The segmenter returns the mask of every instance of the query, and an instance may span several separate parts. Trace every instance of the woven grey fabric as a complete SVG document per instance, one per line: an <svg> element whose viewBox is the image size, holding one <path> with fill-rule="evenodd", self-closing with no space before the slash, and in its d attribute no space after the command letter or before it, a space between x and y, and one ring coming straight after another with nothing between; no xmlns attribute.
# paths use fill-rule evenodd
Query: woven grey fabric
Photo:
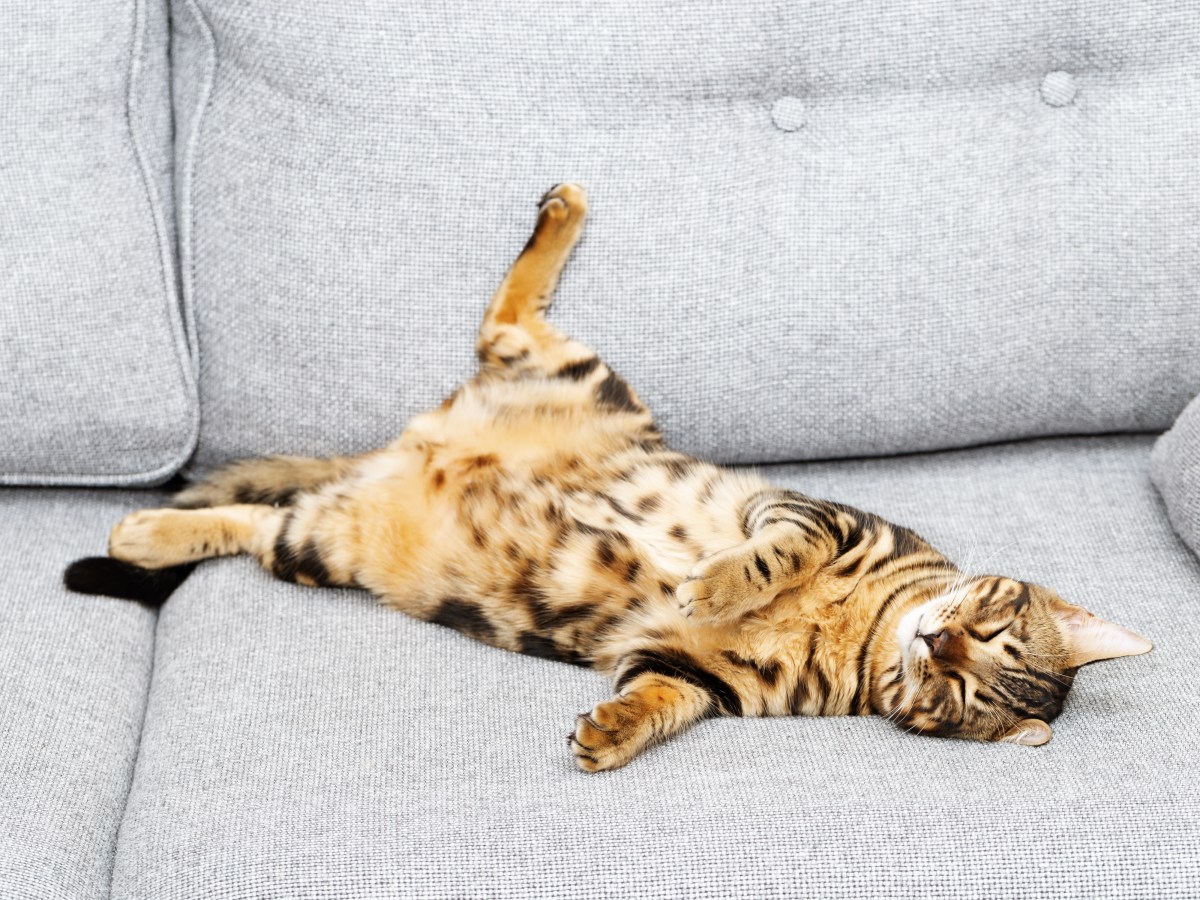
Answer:
<svg viewBox="0 0 1200 900"><path fill-rule="evenodd" d="M0 241L0 484L133 484L165 479L187 459L196 440L198 404L176 287L172 186L172 140L166 0L7 0L0 46Z"/></svg>
<svg viewBox="0 0 1200 900"><path fill-rule="evenodd" d="M1200 555L1200 395L1184 411L1171 429L1157 440L1151 459L1151 476L1165 503L1171 521L1176 532Z"/></svg>
<svg viewBox="0 0 1200 900"><path fill-rule="evenodd" d="M126 512L155 502L149 494L0 489L0 712L0 896L7 898L107 898L117 834L132 774L150 676L155 615L131 603L69 594L61 585L63 567L74 558L103 552L107 529Z"/></svg>
<svg viewBox="0 0 1200 900"><path fill-rule="evenodd" d="M378 606L365 593L306 589L273 581L247 559L205 563L163 608L146 727L114 871L113 898L351 898L483 896L1159 897L1192 895L1199 881L1200 715L1195 699L1200 563L1172 535L1146 474L1151 439L1123 437L1051 441L890 460L801 465L767 470L781 483L857 503L913 525L967 566L1045 580L1062 594L1151 637L1158 648L1147 656L1090 667L1081 674L1048 747L970 744L908 736L879 719L711 720L613 773L589 775L576 769L564 739L576 713L608 695L607 681L588 671L498 651Z"/></svg>
<svg viewBox="0 0 1200 900"><path fill-rule="evenodd" d="M564 278L552 320L599 350L651 402L676 446L709 457L740 462L861 455L960 446L1021 436L1166 428L1200 386L1199 210L1195 148L1200 142L1200 19L1188 4L1111 0L951 4L886 0L836 4L557 2L310 2L300 15L291 0L176 0L177 48L214 81L179 98L195 152L184 159L190 237L181 248L199 321L204 422L197 468L264 452L330 453L373 447L393 437L409 416L436 403L473 369L473 334L487 299L530 232L536 198L555 181L576 180L591 189L594 216Z"/></svg>

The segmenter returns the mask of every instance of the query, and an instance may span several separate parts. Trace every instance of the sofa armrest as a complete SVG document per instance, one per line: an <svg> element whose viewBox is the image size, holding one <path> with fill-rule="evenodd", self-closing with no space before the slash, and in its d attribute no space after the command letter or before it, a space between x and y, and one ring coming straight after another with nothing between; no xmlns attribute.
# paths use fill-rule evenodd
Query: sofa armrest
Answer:
<svg viewBox="0 0 1200 900"><path fill-rule="evenodd" d="M1172 427L1159 438L1152 452L1150 472L1151 478L1164 500L1173 528L1194 551L1200 554L1200 396L1196 396L1182 412Z"/></svg>

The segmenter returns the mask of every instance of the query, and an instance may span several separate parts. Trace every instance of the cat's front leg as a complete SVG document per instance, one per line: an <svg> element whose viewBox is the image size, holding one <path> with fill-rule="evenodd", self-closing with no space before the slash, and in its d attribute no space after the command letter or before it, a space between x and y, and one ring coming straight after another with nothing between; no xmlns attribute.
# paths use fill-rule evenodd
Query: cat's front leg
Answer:
<svg viewBox="0 0 1200 900"><path fill-rule="evenodd" d="M770 488L750 495L739 508L740 526L747 539L741 543L700 560L675 591L681 611L690 618L716 622L732 622L768 604L786 589L800 587L842 554L858 548L870 535L847 509L791 491Z"/></svg>
<svg viewBox="0 0 1200 900"><path fill-rule="evenodd" d="M801 584L823 565L827 555L821 547L791 525L779 523L770 526L743 543L700 560L676 590L675 597L684 616L706 621L721 622L734 621L770 603L781 591Z"/></svg>
<svg viewBox="0 0 1200 900"><path fill-rule="evenodd" d="M590 712L578 715L575 730L568 738L579 766L588 772L620 768L647 747L682 731L703 716L708 706L708 698L698 689L688 684L665 678L647 678L646 683L628 690L613 699L599 703Z"/></svg>
<svg viewBox="0 0 1200 900"><path fill-rule="evenodd" d="M588 771L600 771L623 766L644 749L681 732L702 718L713 715L743 715L743 697L734 682L723 676L721 667L715 659L694 656L682 650L663 647L647 647L622 657L617 667L617 697L597 704L590 712L578 715L575 731L567 737L580 767Z"/></svg>

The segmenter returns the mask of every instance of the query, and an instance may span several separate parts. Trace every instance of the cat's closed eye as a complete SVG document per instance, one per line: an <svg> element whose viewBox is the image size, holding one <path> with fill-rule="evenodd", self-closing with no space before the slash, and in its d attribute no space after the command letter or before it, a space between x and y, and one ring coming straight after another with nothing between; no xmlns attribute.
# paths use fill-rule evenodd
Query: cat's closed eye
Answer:
<svg viewBox="0 0 1200 900"><path fill-rule="evenodd" d="M983 633L972 627L968 627L965 629L968 634L976 640L982 643L989 643L993 641L1009 630L1013 622L1011 621L999 627L989 626L988 630Z"/></svg>

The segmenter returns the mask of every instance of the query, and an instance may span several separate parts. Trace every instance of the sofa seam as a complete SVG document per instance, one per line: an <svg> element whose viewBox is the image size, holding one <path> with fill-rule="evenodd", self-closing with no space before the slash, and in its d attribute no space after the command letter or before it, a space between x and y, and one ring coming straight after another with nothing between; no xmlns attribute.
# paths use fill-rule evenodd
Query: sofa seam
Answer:
<svg viewBox="0 0 1200 900"><path fill-rule="evenodd" d="M168 463L155 470L155 474L168 474L185 464L194 452L199 436L200 419L197 358L191 352L176 278L175 259L176 248L169 241L163 213L163 198L159 196L145 152L139 139L136 114L139 101L137 89L140 83L146 36L149 25L148 2L160 2L164 15L168 15L167 0L135 0L135 21L141 26L135 30L135 51L132 55L128 85L126 116L131 144L139 169L158 244L164 295L167 301L166 317L185 393L185 399L190 399L189 429L181 453L172 457ZM170 49L168 44L166 78L171 78ZM173 165L171 165L172 187L174 182ZM172 133L171 148L173 156L174 138ZM169 19L163 26L169 27Z"/></svg>
<svg viewBox="0 0 1200 900"><path fill-rule="evenodd" d="M177 242L179 251L181 299L185 325L191 338L197 369L197 436L193 453L198 449L202 419L202 408L199 388L200 342L195 312L195 206L193 195L199 155L198 150L207 113L212 100L219 63L217 44L214 32L196 0L182 0L204 40L208 58L207 65L194 106L194 116L184 149L183 163L174 167L180 178L176 195ZM173 10L179 0L168 0Z"/></svg>
<svg viewBox="0 0 1200 900"><path fill-rule="evenodd" d="M166 306L166 318L182 380L186 399L190 389L191 397L191 429L186 441L185 452L189 457L193 451L199 428L199 399L190 355L181 358L179 344L183 323L175 318L178 307L172 251L168 241L162 216L162 203L137 134L137 93L140 81L149 25L148 2L161 2L165 7L166 0L133 0L131 7L133 18L125 112L130 144L142 181L159 250L160 270ZM156 613L150 640L148 668L144 682L143 701L131 758L127 769L128 778L111 843L105 896L111 900L120 838L137 773L156 660L158 617Z"/></svg>
<svg viewBox="0 0 1200 900"><path fill-rule="evenodd" d="M195 315L195 220L194 185L204 121L212 100L219 63L217 43L212 27L204 15L197 0L169 0L173 10L179 2L186 6L206 45L209 61L194 107L194 118L185 144L183 163L177 163L176 170L180 177L176 197L177 238L180 264L180 281L185 317L197 356L197 368L199 372L199 331ZM189 463L194 455L181 466L183 477L191 477ZM198 386L198 408L201 403ZM196 450L200 449L198 434Z"/></svg>
<svg viewBox="0 0 1200 900"><path fill-rule="evenodd" d="M129 779L123 802L117 817L117 826L112 845L112 856L108 874L108 889L105 897L111 900L118 853L121 842L121 836L127 821L127 813L136 782L151 697L157 666L158 629L160 616L157 612L153 613L154 621L150 638L149 666L144 685L144 695L134 748L134 753L129 768Z"/></svg>
<svg viewBox="0 0 1200 900"><path fill-rule="evenodd" d="M191 171L185 167L185 179L177 186L174 177L179 167L175 165L174 153L176 144L173 135L172 152L172 184L175 189L176 243L180 264L178 308L182 314L180 323L189 347L188 359L194 368L195 404L193 443L180 465L185 464L193 452L199 435L200 407L198 386L199 368L199 348L191 299L191 261L190 242L192 234L190 193L192 182ZM143 744L151 697L158 665L158 633L161 617L156 613L151 641L149 670L145 685L145 694L125 800L119 815L109 872L108 897L112 898L113 884L130 801L133 795L142 758ZM186 0L189 11L204 36L209 53L209 62L196 107L196 117L191 127L186 146L187 162L193 165L203 118L210 99L217 66L215 39L209 26L192 0ZM175 70L174 51L169 54L168 77L173 81ZM187 216L182 215L180 196L187 200ZM170 14L176 6L171 0L162 0ZM184 222L188 223L186 239L182 229ZM134 0L139 7L149 0ZM186 267L184 263L184 248L188 250ZM172 116L174 108L174 95L172 90ZM167 28L173 27L168 19Z"/></svg>

